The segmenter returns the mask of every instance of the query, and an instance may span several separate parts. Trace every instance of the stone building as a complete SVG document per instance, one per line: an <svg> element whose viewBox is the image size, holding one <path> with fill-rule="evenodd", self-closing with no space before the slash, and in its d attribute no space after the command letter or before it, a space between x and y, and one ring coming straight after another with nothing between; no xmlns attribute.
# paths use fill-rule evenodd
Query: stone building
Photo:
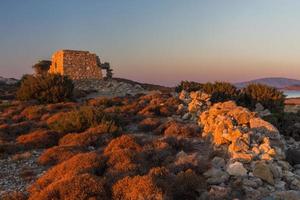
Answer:
<svg viewBox="0 0 300 200"><path fill-rule="evenodd" d="M52 57L52 63L48 72L51 73L58 73L62 75L66 75L70 77L70 78L74 80L91 79L102 79L103 77L101 69L101 65L99 57L95 54L88 51L68 50L59 50L54 53Z"/></svg>

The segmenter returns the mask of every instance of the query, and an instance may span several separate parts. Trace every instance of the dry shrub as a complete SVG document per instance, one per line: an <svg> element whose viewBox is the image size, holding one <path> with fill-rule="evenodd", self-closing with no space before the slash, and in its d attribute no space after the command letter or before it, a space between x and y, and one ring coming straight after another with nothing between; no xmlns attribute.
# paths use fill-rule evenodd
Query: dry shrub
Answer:
<svg viewBox="0 0 300 200"><path fill-rule="evenodd" d="M75 108L79 106L79 104L75 102L60 102L62 103L49 104L45 105L45 109L46 108L48 112L53 113L59 111L67 111Z"/></svg>
<svg viewBox="0 0 300 200"><path fill-rule="evenodd" d="M174 160L174 162L168 166L170 171L177 173L181 171L185 171L189 169L191 169L200 174L208 170L209 166L210 166L210 162L203 158L202 157L199 153L196 153L186 154L183 150L176 155L176 160Z"/></svg>
<svg viewBox="0 0 300 200"><path fill-rule="evenodd" d="M56 131L65 133L70 132L78 132L97 125L102 122L112 123L116 123L115 118L111 115L110 115L95 107L87 106L83 106L78 109L67 112L61 112L54 115L47 120L47 124L51 129Z"/></svg>
<svg viewBox="0 0 300 200"><path fill-rule="evenodd" d="M82 133L71 133L66 135L62 138L60 139L59 144L60 145L75 146L97 146L103 144L113 136L109 135L107 134L109 133L113 133L117 131L118 130L118 126L117 126L113 123L107 122L103 122L97 126L89 129Z"/></svg>
<svg viewBox="0 0 300 200"><path fill-rule="evenodd" d="M46 112L45 107L42 105L32 105L34 106L30 106L24 109L21 114L23 116L30 120L36 120L40 119L42 115Z"/></svg>
<svg viewBox="0 0 300 200"><path fill-rule="evenodd" d="M13 143L5 143L7 142L3 143L1 141L0 146L0 156L2 156L4 154L13 154L19 151L23 150L23 149L22 145L17 144Z"/></svg>
<svg viewBox="0 0 300 200"><path fill-rule="evenodd" d="M138 112L139 115L146 116L146 117L149 116L149 117L154 116L159 116L161 115L160 111L160 107L162 106L158 105L155 105L149 104Z"/></svg>
<svg viewBox="0 0 300 200"><path fill-rule="evenodd" d="M43 152L43 153L38 159L38 163L42 165L55 165L60 163L71 158L72 157L80 153L86 152L87 150L86 148L75 146L55 146L51 148L50 148Z"/></svg>
<svg viewBox="0 0 300 200"><path fill-rule="evenodd" d="M125 113L127 113L133 115L137 114L139 111L140 110L144 107L137 102L132 102L130 103L129 103L119 107L120 111L120 112Z"/></svg>
<svg viewBox="0 0 300 200"><path fill-rule="evenodd" d="M49 185L39 193L36 193L30 196L29 200L59 200L63 199L74 200L84 200L91 199L89 200L96 199L103 200L110 199L107 192L105 188L105 181L99 177L91 174L81 174L76 176L66 177L60 180Z"/></svg>
<svg viewBox="0 0 300 200"><path fill-rule="evenodd" d="M28 75L21 80L21 84L16 94L16 98L21 101L36 100L41 103L54 103L66 101L71 99L74 87L71 78L70 80L67 76L63 76L58 74L47 74L42 76L38 76Z"/></svg>
<svg viewBox="0 0 300 200"><path fill-rule="evenodd" d="M120 200L144 199L151 200L159 200L164 199L163 192L155 183L151 177L149 176L138 176L130 177L126 176L128 177L123 178L113 185L112 190L113 199Z"/></svg>
<svg viewBox="0 0 300 200"><path fill-rule="evenodd" d="M0 195L0 199L3 200L24 200L28 199L26 195L24 193L15 191L13 192L4 193L3 195Z"/></svg>
<svg viewBox="0 0 300 200"><path fill-rule="evenodd" d="M173 121L169 122L165 125L164 135L167 136L175 136L190 137L194 137L198 135L199 135L199 130L197 130L199 127L193 124L187 124L179 122Z"/></svg>
<svg viewBox="0 0 300 200"><path fill-rule="evenodd" d="M23 121L25 122L16 123L0 128L0 131L4 131L11 135L16 136L16 135L25 134L29 132L37 127L37 124L33 121Z"/></svg>
<svg viewBox="0 0 300 200"><path fill-rule="evenodd" d="M87 102L88 105L93 106L101 107L105 108L110 107L114 105L116 104L114 103L119 104L117 103L112 99L107 97L99 97L97 98L89 99Z"/></svg>
<svg viewBox="0 0 300 200"><path fill-rule="evenodd" d="M58 181L62 179L69 178L73 176L76 176L80 174L87 173L95 174L99 175L102 174L105 168L106 163L104 158L96 153L97 152L91 152L87 153L82 153L78 154L63 162L51 168L42 176L34 183L30 186L29 191L32 194L39 192L45 188L50 184Z"/></svg>
<svg viewBox="0 0 300 200"><path fill-rule="evenodd" d="M139 156L139 152L143 151L142 150L142 147L138 144L137 144L132 136L124 135L121 136L112 140L107 146L104 150L104 156L105 154L108 158L107 164L109 166L107 170L108 174L115 177L120 176L126 174L131 174L131 175L137 172L137 170L140 170L139 161L140 160Z"/></svg>
<svg viewBox="0 0 300 200"><path fill-rule="evenodd" d="M150 101L153 99L162 97L161 96L161 93L159 92L151 92L153 93L146 94L140 97L139 100L143 100Z"/></svg>
<svg viewBox="0 0 300 200"><path fill-rule="evenodd" d="M18 144L20 144L24 146L26 148L32 149L33 148L45 148L53 146L57 144L59 138L59 134L55 132L47 130L37 130L28 134L19 136L16 140Z"/></svg>
<svg viewBox="0 0 300 200"><path fill-rule="evenodd" d="M160 124L160 119L156 118L147 118L143 120L139 123L139 128L143 131L151 131L158 127Z"/></svg>
<svg viewBox="0 0 300 200"><path fill-rule="evenodd" d="M206 186L205 179L199 176L193 171L190 169L188 170L180 173L176 175L176 177L173 186L172 194L174 199L187 199L191 200L200 198L199 197L199 190L205 188Z"/></svg>
<svg viewBox="0 0 300 200"><path fill-rule="evenodd" d="M139 152L142 150L142 147L138 144L133 136L125 135L123 135L119 137L112 140L107 146L104 151L104 154L107 155L112 154L117 151L120 150L126 149Z"/></svg>
<svg viewBox="0 0 300 200"><path fill-rule="evenodd" d="M16 161L20 160L24 160L29 159L32 155L32 153L28 151L26 152L18 153L12 156L12 160Z"/></svg>

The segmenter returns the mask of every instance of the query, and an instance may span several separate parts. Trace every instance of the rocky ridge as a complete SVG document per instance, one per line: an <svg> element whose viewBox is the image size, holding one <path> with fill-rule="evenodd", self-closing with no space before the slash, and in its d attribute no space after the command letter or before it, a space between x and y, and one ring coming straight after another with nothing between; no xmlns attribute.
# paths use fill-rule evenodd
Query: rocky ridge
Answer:
<svg viewBox="0 0 300 200"><path fill-rule="evenodd" d="M299 163L292 166L286 160L286 150L292 148L299 148L299 143L291 138L286 141L276 128L271 124L263 120L259 117L259 113L250 111L246 108L236 105L234 101L229 101L212 105L209 99L209 95L199 92L187 92L183 91L179 94L179 98L186 104L181 106L188 111L182 118L197 121L203 129L202 136L211 139L215 149L223 152L228 156L222 157L215 156L212 160L212 167L203 175L207 178L207 182L211 187L220 192L229 191L232 185L241 185L247 199L260 199L264 198L273 199L300 199L300 184ZM206 195L210 199L210 192L202 195ZM258 111L268 112L261 108Z"/></svg>
<svg viewBox="0 0 300 200"><path fill-rule="evenodd" d="M132 84L112 79L105 80L103 79L91 79L87 80L78 80L74 81L75 88L81 90L88 91L92 91L94 92L87 96L87 98L91 98L99 96L105 96L109 97L122 96L130 95L143 94L147 93L147 89L146 91L141 85L137 84Z"/></svg>

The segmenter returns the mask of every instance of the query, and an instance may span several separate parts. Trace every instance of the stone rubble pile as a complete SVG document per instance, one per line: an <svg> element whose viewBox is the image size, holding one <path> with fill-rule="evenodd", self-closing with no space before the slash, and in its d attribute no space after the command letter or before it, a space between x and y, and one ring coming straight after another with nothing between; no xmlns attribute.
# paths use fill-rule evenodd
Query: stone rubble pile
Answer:
<svg viewBox="0 0 300 200"><path fill-rule="evenodd" d="M189 93L183 90L179 95L178 98L183 101L185 105L182 105L182 107L185 107L188 111L182 118L185 120L189 119L193 121L197 121L198 119L198 117L201 113L209 108L211 104L210 99L210 95L200 92L193 92Z"/></svg>
<svg viewBox="0 0 300 200"><path fill-rule="evenodd" d="M121 82L112 79L106 80L100 79L96 79L90 80L92 79L88 80L80 80L74 81L75 88L80 90L91 91L95 91L95 94L96 92L98 96L110 96L108 97L119 96L134 95L139 94L146 94L148 91L144 89L141 85L137 84L134 85L129 83Z"/></svg>
<svg viewBox="0 0 300 200"><path fill-rule="evenodd" d="M251 112L246 108L236 105L234 101L229 101L212 105L209 100L209 95L199 92L195 92L189 93L184 91L179 94L179 98L186 104L187 109L190 114L198 116L198 123L203 129L202 137L210 137L216 151L221 150L228 156L222 157L214 157L211 162L213 166L203 175L207 178L207 182L212 188L222 191L229 191L232 185L240 182L247 199L300 199L300 164L296 164L292 167L286 160L286 151L291 147L299 147L300 143L292 139L286 141L279 132L276 127L260 118L263 115L256 112ZM257 104L257 109L265 114L269 113L262 107ZM204 193L204 199L206 198Z"/></svg>

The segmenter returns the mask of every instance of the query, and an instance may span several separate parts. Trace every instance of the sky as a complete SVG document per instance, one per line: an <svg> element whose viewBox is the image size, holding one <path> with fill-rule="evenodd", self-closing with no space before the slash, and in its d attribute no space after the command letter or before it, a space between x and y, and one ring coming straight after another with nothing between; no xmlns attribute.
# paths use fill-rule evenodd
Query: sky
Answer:
<svg viewBox="0 0 300 200"><path fill-rule="evenodd" d="M0 0L0 76L20 78L24 73L32 73L32 65L40 60L49 59L56 50L63 49L88 50L97 54L103 62L110 62L115 76L144 82L168 85L175 85L182 80L190 80L202 82L211 81L226 81L235 82L264 77L277 77L300 78L300 0L253 0L249 1L233 0L91 0Z"/></svg>

